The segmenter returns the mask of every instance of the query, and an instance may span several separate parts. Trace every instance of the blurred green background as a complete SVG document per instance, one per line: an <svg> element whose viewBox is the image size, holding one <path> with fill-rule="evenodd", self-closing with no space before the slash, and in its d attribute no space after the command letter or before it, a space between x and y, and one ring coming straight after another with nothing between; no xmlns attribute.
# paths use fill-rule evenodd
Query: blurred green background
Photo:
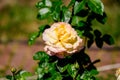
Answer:
<svg viewBox="0 0 120 80"><path fill-rule="evenodd" d="M11 64L13 64L15 60L10 58L13 58L17 53L17 49L19 54L22 48L22 47L26 50L23 50L23 54L25 53L26 55L26 53L28 54L23 57L30 60L32 60L32 56L33 53L39 49L38 47L36 48L35 46L31 48L28 48L28 46L22 46L18 44L11 45L9 42L14 41L27 41L28 39L29 34L32 32L37 31L39 25L46 23L44 21L40 21L36 19L37 11L36 7L35 9L35 3L39 0L0 0L0 59L1 57L0 66L0 77L5 74L10 72L7 72L7 70L9 70ZM107 19L107 23L104 25L101 24L96 21L93 22L93 28L94 26L97 30L98 29L104 34L108 33L109 34L113 37L115 41L115 45L116 47L120 47L120 0L102 0L104 4L106 13L107 13L108 18ZM20 64L16 66L23 65L26 65L21 68L28 69L25 67L29 66L24 64L26 64L23 60L23 64ZM8 57L6 57L2 59L3 54L7 54L9 59L5 59ZM108 76L106 79L103 79L101 76L101 80L109 80L110 80ZM111 76L111 80L114 80L115 76ZM65 2L69 2L69 0L64 0ZM3 64L4 62L9 63L4 65ZM26 56L29 57L31 57L31 58L26 58ZM9 46L10 45L10 52L9 50ZM32 68L29 69L30 72ZM3 69L3 67L7 67ZM7 45L7 44L10 44L8 46ZM8 52L4 52L7 51L8 49ZM41 50L43 49L41 48L40 48ZM33 51L30 50L33 49ZM119 54L119 52L116 53ZM116 56L114 55L113 55L114 57ZM11 62L9 61L10 59L11 61ZM31 63L27 63L29 64L31 64ZM111 73L114 74L114 72ZM102 53L104 53L103 51ZM20 57L19 55L18 57ZM33 65L35 65L34 63ZM19 46L21 47L18 47ZM22 53L21 54L22 56ZM11 56L13 57L10 57ZM6 60L3 60L4 59Z"/></svg>
<svg viewBox="0 0 120 80"><path fill-rule="evenodd" d="M30 32L35 31L36 28L37 30L38 24L38 20L36 18L37 11L35 7L35 2L36 4L37 0L3 0L1 1L0 2L0 41L2 42L6 42L12 40L27 38Z"/></svg>

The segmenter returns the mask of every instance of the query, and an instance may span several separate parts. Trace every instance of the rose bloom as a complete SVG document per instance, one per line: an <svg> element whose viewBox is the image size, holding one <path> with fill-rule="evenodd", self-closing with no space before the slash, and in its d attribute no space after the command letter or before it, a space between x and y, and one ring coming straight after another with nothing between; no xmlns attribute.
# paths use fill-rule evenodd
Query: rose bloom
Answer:
<svg viewBox="0 0 120 80"><path fill-rule="evenodd" d="M120 68L116 70L116 74L117 80L120 80Z"/></svg>
<svg viewBox="0 0 120 80"><path fill-rule="evenodd" d="M76 31L72 28L70 24L63 22L57 22L59 23L55 23L49 28L44 31L42 37L43 35L43 40L44 40L46 45L44 49L47 53L48 55L52 56L54 55L60 58L64 58L64 57L72 54L76 52L77 51L79 51L82 47L82 42L83 42L81 38L78 36Z"/></svg>

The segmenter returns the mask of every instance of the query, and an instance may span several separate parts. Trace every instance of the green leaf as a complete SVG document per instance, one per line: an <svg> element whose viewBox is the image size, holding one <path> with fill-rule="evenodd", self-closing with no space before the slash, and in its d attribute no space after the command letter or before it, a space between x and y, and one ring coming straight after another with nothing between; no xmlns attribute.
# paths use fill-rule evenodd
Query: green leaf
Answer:
<svg viewBox="0 0 120 80"><path fill-rule="evenodd" d="M74 15L75 15L80 11L83 9L84 9L86 2L86 0L82 0L81 2L76 1L75 3L74 10Z"/></svg>
<svg viewBox="0 0 120 80"><path fill-rule="evenodd" d="M41 36L45 29L50 28L50 26L48 25L43 25L39 27L39 32L40 36Z"/></svg>
<svg viewBox="0 0 120 80"><path fill-rule="evenodd" d="M94 37L94 35L88 30L84 31L84 34L83 35L88 38L91 39L95 38ZM87 28L87 27L86 26L86 28Z"/></svg>
<svg viewBox="0 0 120 80"><path fill-rule="evenodd" d="M50 7L52 7L52 2L49 0L43 0L45 6Z"/></svg>
<svg viewBox="0 0 120 80"><path fill-rule="evenodd" d="M94 30L95 37L99 38L102 34L101 33L99 30Z"/></svg>
<svg viewBox="0 0 120 80"><path fill-rule="evenodd" d="M93 76L98 74L99 72L96 70L94 69L90 71L90 74Z"/></svg>
<svg viewBox="0 0 120 80"><path fill-rule="evenodd" d="M13 76L9 75L8 75L5 77L9 80L14 80Z"/></svg>
<svg viewBox="0 0 120 80"><path fill-rule="evenodd" d="M90 9L94 12L98 14L103 15L104 10L104 6L102 2L100 1L102 0L88 0L88 5Z"/></svg>
<svg viewBox="0 0 120 80"><path fill-rule="evenodd" d="M102 37L102 38L104 42L105 42L110 45L113 45L114 44L114 40L110 35L106 34Z"/></svg>
<svg viewBox="0 0 120 80"><path fill-rule="evenodd" d="M82 18L78 16L73 16L72 19L72 24L71 22L72 26L81 27L82 27L86 26L86 22L84 22L84 18Z"/></svg>
<svg viewBox="0 0 120 80"><path fill-rule="evenodd" d="M44 74L43 70L44 68L43 69L39 67L36 69L36 71L38 75L38 80L42 80L42 78Z"/></svg>
<svg viewBox="0 0 120 80"><path fill-rule="evenodd" d="M95 41L98 48L102 48L103 44L103 39L101 38L96 38Z"/></svg>
<svg viewBox="0 0 120 80"><path fill-rule="evenodd" d="M77 70L75 64L72 64L67 66L67 70L70 76L74 78L76 76Z"/></svg>
<svg viewBox="0 0 120 80"><path fill-rule="evenodd" d="M79 73L76 79L77 80L81 80L80 77L81 79L81 75Z"/></svg>
<svg viewBox="0 0 120 80"><path fill-rule="evenodd" d="M52 17L54 21L59 21L60 19L60 6L56 6L52 14Z"/></svg>
<svg viewBox="0 0 120 80"><path fill-rule="evenodd" d="M35 6L38 8L48 7L52 7L52 2L49 0L44 0L37 2Z"/></svg>
<svg viewBox="0 0 120 80"><path fill-rule="evenodd" d="M76 15L82 17L86 17L88 15L89 11L88 9L83 9L76 14Z"/></svg>
<svg viewBox="0 0 120 80"><path fill-rule="evenodd" d="M31 34L28 41L28 44L31 45L35 42L36 38L39 37L39 32L35 32Z"/></svg>
<svg viewBox="0 0 120 80"><path fill-rule="evenodd" d="M93 39L89 39L87 42L87 46L89 49L92 45L94 41Z"/></svg>
<svg viewBox="0 0 120 80"><path fill-rule="evenodd" d="M81 31L77 29L76 31L77 31L78 36L82 37L84 32L85 31Z"/></svg>
<svg viewBox="0 0 120 80"><path fill-rule="evenodd" d="M73 54L73 58L78 62L79 66L84 65L86 66L91 63L90 57L84 52L85 48L85 46L81 51L75 54ZM80 73L81 73L81 72L80 71Z"/></svg>
<svg viewBox="0 0 120 80"><path fill-rule="evenodd" d="M83 21L79 21L78 25L79 27L83 27L87 26L87 23Z"/></svg>
<svg viewBox="0 0 120 80"><path fill-rule="evenodd" d="M80 80L82 79L83 80L97 80L95 77L96 74L98 74L98 71L96 70L87 71L85 70L83 74L80 76L79 75ZM78 80L79 80L79 79L78 78Z"/></svg>
<svg viewBox="0 0 120 80"><path fill-rule="evenodd" d="M49 28L51 26L47 25L43 25L39 27L39 31L37 32L32 33L29 38L28 43L30 45L32 45L39 36L41 36L45 29Z"/></svg>
<svg viewBox="0 0 120 80"><path fill-rule="evenodd" d="M68 65L67 65L63 67L57 66L58 70L62 73L66 71L68 67Z"/></svg>
<svg viewBox="0 0 120 80"><path fill-rule="evenodd" d="M72 21L71 25L72 24L74 26L78 26L79 24L80 19L79 18L78 16L73 16Z"/></svg>
<svg viewBox="0 0 120 80"><path fill-rule="evenodd" d="M40 51L38 51L38 52L34 54L33 59L36 60L40 60L40 62L44 62L44 61L48 60L49 57L46 52Z"/></svg>
<svg viewBox="0 0 120 80"><path fill-rule="evenodd" d="M42 1L38 1L40 2L37 2L35 6L38 8L40 8L44 7L44 3Z"/></svg>
<svg viewBox="0 0 120 80"><path fill-rule="evenodd" d="M20 73L21 77L25 77L23 78L28 77L33 75L29 72L25 71L21 71Z"/></svg>
<svg viewBox="0 0 120 80"><path fill-rule="evenodd" d="M53 7L51 8L53 13L52 12L52 17L54 21L60 21L60 18L61 14L60 16L61 12L61 8L62 2L61 0L59 1L60 0L55 0L53 3Z"/></svg>
<svg viewBox="0 0 120 80"><path fill-rule="evenodd" d="M60 8L63 3L62 0L53 0L52 5L53 3L52 9L54 10L56 6L60 6Z"/></svg>
<svg viewBox="0 0 120 80"><path fill-rule="evenodd" d="M38 13L37 18L41 20L49 17L51 12L51 9L47 7L43 7L45 8L41 8Z"/></svg>
<svg viewBox="0 0 120 80"><path fill-rule="evenodd" d="M105 24L107 20L107 16L105 12L104 11L103 15L98 15L96 16L96 20L103 24Z"/></svg>
<svg viewBox="0 0 120 80"><path fill-rule="evenodd" d="M90 23L96 18L96 14L93 12L92 12L88 15L87 20L87 22Z"/></svg>
<svg viewBox="0 0 120 80"><path fill-rule="evenodd" d="M62 77L59 71L58 72L58 68L56 66L56 62L50 63L46 61L44 61L44 62L40 64L39 62L39 67L37 69L38 79L41 80L63 80L61 79ZM44 58L45 60L45 57ZM40 62L41 62L41 61L40 60ZM55 73L55 74L54 75L54 73Z"/></svg>
<svg viewBox="0 0 120 80"><path fill-rule="evenodd" d="M103 39L101 37L102 33L98 30L94 30L95 40L97 47L102 48L103 44Z"/></svg>
<svg viewBox="0 0 120 80"><path fill-rule="evenodd" d="M65 22L69 22L70 18L71 18L71 14L72 14L67 7L63 6L62 9L62 20L60 21Z"/></svg>

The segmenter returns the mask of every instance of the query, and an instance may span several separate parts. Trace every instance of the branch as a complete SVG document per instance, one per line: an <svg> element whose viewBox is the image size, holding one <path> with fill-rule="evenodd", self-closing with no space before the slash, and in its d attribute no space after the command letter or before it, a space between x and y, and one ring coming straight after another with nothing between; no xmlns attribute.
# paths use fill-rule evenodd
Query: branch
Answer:
<svg viewBox="0 0 120 80"><path fill-rule="evenodd" d="M113 69L120 68L120 63L115 64L107 65L100 67L96 68L99 70L97 71L101 71L99 72L109 70Z"/></svg>

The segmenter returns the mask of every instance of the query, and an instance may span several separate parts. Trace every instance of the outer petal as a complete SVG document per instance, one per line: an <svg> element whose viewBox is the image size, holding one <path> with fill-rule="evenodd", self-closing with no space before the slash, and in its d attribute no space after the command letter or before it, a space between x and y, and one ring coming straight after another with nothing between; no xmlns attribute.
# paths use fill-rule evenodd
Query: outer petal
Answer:
<svg viewBox="0 0 120 80"><path fill-rule="evenodd" d="M49 41L50 43L54 43L58 41L56 34L52 31L50 30L52 29L46 29L43 34L43 40L45 41Z"/></svg>

